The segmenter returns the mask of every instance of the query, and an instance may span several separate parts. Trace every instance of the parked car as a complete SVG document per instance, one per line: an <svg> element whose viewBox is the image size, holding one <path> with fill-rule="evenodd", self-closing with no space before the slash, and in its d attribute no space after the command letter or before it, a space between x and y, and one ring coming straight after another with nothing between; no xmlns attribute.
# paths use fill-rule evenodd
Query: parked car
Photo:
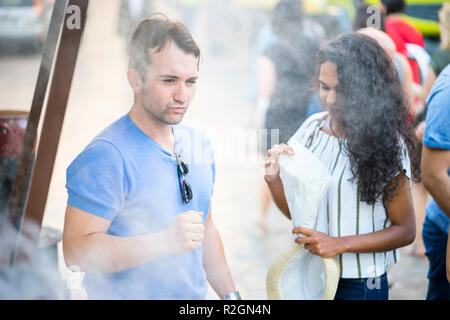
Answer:
<svg viewBox="0 0 450 320"><path fill-rule="evenodd" d="M54 0L0 0L0 51L17 48L31 48L38 51L42 48L48 29L51 11Z"/></svg>

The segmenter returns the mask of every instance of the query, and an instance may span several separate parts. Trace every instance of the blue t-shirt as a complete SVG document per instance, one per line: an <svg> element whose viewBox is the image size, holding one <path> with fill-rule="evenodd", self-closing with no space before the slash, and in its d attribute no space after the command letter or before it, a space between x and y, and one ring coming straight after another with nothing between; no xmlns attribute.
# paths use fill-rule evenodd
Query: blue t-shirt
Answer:
<svg viewBox="0 0 450 320"><path fill-rule="evenodd" d="M182 200L179 183L176 158L138 128L129 117L125 115L105 129L77 156L67 169L68 204L85 211L112 221L107 234L123 237L135 236L162 231L167 228L178 215L189 210L202 211L204 224L209 211L215 176L215 166L211 144L202 132L180 124L172 126L175 140L175 152L181 155L189 167L189 172L185 177L193 191L193 199L185 205ZM187 253L163 256L137 267L114 273L86 273L84 285L90 299L204 299L207 292L206 276L202 264L202 247Z"/></svg>
<svg viewBox="0 0 450 320"><path fill-rule="evenodd" d="M423 138L423 144L428 147L437 149L450 150L450 65L448 65L440 74L436 80L427 99L427 105L426 126ZM433 221L443 232L448 233L450 219L439 207L435 200L431 199L426 209L426 216ZM450 176L450 168L448 172Z"/></svg>

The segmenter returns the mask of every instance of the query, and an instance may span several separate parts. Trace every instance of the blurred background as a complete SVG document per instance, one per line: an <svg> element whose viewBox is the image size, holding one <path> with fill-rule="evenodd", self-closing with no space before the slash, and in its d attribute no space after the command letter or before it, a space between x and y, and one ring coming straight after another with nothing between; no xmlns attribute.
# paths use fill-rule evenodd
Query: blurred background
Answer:
<svg viewBox="0 0 450 320"><path fill-rule="evenodd" d="M290 223L273 204L269 205L265 231L258 226L261 209L262 157L258 155L255 139L259 96L258 85L259 81L258 58L273 39L270 26L271 13L278 0L96 0L90 1L87 22L79 54L44 216L43 225L62 231L67 198L65 186L65 169L98 132L129 111L133 101L132 91L127 81L127 46L132 32L142 18L154 12L163 12L168 18L182 21L190 29L202 52L197 93L183 122L203 130L209 135L214 147L217 169L216 182L212 205L213 216L222 237L228 261L238 289L244 299L266 299L265 280L267 269L274 258L293 241ZM35 87L53 3L59 0L0 0L0 110L18 110L29 111ZM325 41L351 30L359 1L347 0L303 0L303 12L321 31ZM390 299L425 299L427 283L426 276L428 261L410 254L406 248L399 263L391 268L392 285ZM409 1L405 12L406 18L417 27L425 38L427 52L432 55L439 43L439 30L437 24L437 12L444 1L424 1ZM82 290L76 290L71 294L74 299L86 298ZM60 256L60 270L64 279L68 275ZM209 298L216 299L215 294L211 292ZM366 1L374 5L379 1Z"/></svg>

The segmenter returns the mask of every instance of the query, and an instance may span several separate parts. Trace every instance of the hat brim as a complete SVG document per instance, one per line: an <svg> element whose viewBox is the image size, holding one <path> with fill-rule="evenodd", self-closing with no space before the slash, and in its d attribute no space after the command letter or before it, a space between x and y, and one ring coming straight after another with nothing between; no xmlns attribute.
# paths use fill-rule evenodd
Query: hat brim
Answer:
<svg viewBox="0 0 450 320"><path fill-rule="evenodd" d="M268 299L273 300L281 300L285 296L282 292L281 279L284 269L291 260L303 250L305 254L310 254L309 251L303 249L303 247L297 244L294 244L279 255L270 266L268 272L267 272L266 287ZM324 276L323 293L322 300L333 300L336 292L340 276L340 272L339 265L335 257L331 258L321 258L323 263L324 271ZM302 275L300 271L299 272L298 277L306 277L307 275Z"/></svg>

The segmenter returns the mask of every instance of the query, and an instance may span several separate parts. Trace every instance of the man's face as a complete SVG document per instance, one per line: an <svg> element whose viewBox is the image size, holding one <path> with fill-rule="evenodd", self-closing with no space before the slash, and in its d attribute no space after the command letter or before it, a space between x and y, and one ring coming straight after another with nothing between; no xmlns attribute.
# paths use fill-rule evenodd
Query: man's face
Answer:
<svg viewBox="0 0 450 320"><path fill-rule="evenodd" d="M142 97L142 103L145 110L155 119L160 121L165 124L170 125L178 124L182 119L195 93L198 74L198 58L193 54L184 52L173 42L169 42L161 52L156 53L156 48L150 49L152 62L148 69L146 80L143 84Z"/></svg>

